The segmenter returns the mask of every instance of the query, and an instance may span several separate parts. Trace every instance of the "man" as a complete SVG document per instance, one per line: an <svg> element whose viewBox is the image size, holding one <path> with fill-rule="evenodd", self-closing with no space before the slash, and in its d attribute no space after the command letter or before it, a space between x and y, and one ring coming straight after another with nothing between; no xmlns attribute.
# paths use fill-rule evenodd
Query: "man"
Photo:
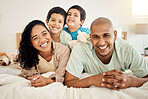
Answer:
<svg viewBox="0 0 148 99"><path fill-rule="evenodd" d="M65 78L65 83L68 87L72 86L73 87L88 87L92 85L94 85L98 87L106 87L108 88L117 90L122 89L129 87L138 87L142 85L146 82L148 81L148 65L138 51L130 44L127 41L117 38L117 33L114 29L112 23L109 19L101 17L93 21L91 25L91 32L90 36L91 38L91 42L83 43L78 43L73 49L68 63L66 68L67 72ZM83 71L83 70L88 73L93 74L93 76L82 79L78 79L80 78ZM126 75L122 72L128 69L130 69L136 77Z"/></svg>

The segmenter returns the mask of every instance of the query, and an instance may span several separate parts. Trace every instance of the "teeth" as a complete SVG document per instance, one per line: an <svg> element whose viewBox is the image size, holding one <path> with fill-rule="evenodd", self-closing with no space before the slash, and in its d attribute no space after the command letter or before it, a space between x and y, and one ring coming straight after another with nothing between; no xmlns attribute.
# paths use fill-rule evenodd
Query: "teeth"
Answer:
<svg viewBox="0 0 148 99"><path fill-rule="evenodd" d="M73 20L69 20L69 22L73 22Z"/></svg>
<svg viewBox="0 0 148 99"><path fill-rule="evenodd" d="M98 47L101 49L104 49L108 47L106 46L102 47Z"/></svg>
<svg viewBox="0 0 148 99"><path fill-rule="evenodd" d="M56 27L51 27L54 29L59 29Z"/></svg>
<svg viewBox="0 0 148 99"><path fill-rule="evenodd" d="M40 46L43 47L47 45L47 42L43 44Z"/></svg>

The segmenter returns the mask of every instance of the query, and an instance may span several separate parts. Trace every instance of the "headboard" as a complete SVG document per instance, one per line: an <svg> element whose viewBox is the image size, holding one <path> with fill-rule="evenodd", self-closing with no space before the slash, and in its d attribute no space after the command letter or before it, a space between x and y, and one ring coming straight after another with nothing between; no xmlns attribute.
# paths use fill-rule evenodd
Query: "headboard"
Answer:
<svg viewBox="0 0 148 99"><path fill-rule="evenodd" d="M21 40L21 37L22 33L16 33L16 38L17 46L17 50L19 48L19 44ZM125 40L127 40L127 32L122 32L122 34L121 38Z"/></svg>
<svg viewBox="0 0 148 99"><path fill-rule="evenodd" d="M19 44L21 40L21 37L22 33L16 33L16 37L17 49L19 48Z"/></svg>

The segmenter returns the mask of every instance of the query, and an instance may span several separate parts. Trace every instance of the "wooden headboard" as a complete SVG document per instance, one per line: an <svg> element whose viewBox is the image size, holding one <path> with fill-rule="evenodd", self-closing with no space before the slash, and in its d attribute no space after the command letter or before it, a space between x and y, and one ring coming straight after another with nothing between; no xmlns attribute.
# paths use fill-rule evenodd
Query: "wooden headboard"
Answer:
<svg viewBox="0 0 148 99"><path fill-rule="evenodd" d="M22 33L16 33L16 38L17 46L17 50L19 48L19 44L21 40L21 37Z"/></svg>
<svg viewBox="0 0 148 99"><path fill-rule="evenodd" d="M22 33L16 33L17 46L17 50L19 48L19 44L21 40L21 37ZM127 32L122 32L122 39L127 40Z"/></svg>

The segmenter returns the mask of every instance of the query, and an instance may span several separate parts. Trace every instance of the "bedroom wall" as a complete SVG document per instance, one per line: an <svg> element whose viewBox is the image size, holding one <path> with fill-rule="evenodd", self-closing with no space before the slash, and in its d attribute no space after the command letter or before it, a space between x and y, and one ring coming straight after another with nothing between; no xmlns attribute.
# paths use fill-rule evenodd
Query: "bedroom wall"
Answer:
<svg viewBox="0 0 148 99"><path fill-rule="evenodd" d="M102 16L107 17L111 19L115 27L119 27L122 28L122 31L126 31L128 34L127 38L129 42L130 42L141 52L139 53L143 53L143 40L144 42L144 46L148 46L148 35L138 35L134 33L134 27L135 23L148 23L148 18L140 19L142 18L133 18L132 15L132 0L0 0L0 52L12 52L16 50L16 33L22 32L24 28L28 23L34 19L39 19L45 22L47 12L53 7L56 6L60 6L64 8L66 11L71 6L75 4L79 4L80 5L86 10L87 16L86 20L84 24L84 27L90 27L91 22L95 19Z"/></svg>

